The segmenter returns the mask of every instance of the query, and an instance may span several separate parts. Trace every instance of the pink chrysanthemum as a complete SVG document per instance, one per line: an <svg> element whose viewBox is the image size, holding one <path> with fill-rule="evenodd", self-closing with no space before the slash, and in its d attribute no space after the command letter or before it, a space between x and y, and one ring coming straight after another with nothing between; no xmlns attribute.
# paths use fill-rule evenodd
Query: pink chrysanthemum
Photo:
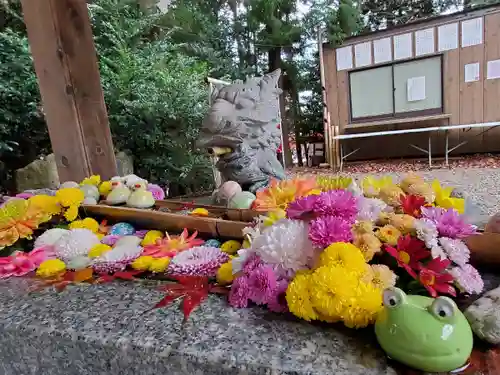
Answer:
<svg viewBox="0 0 500 375"><path fill-rule="evenodd" d="M438 241L445 252L448 258L456 264L463 267L469 262L470 256L470 251L467 246L464 242L458 239L454 239L445 237L441 237Z"/></svg>
<svg viewBox="0 0 500 375"><path fill-rule="evenodd" d="M421 207L423 218L427 219L433 222L436 226L440 236L451 238L463 238L473 234L476 232L476 227L465 222L464 218L458 212L451 208L446 210L439 207Z"/></svg>
<svg viewBox="0 0 500 375"><path fill-rule="evenodd" d="M172 259L169 265L168 273L180 276L214 276L221 265L229 260L229 254L222 252L219 248L211 247L194 247L179 253L174 257Z"/></svg>
<svg viewBox="0 0 500 375"><path fill-rule="evenodd" d="M339 217L329 216L318 218L311 222L309 232L309 237L313 244L319 247L326 247L335 242L349 242L352 240L351 223L348 221Z"/></svg>
<svg viewBox="0 0 500 375"><path fill-rule="evenodd" d="M268 302L267 305L270 311L281 313L288 312L288 307L286 299L286 293L288 286L289 282L283 279L279 281L275 290L272 296Z"/></svg>
<svg viewBox="0 0 500 375"><path fill-rule="evenodd" d="M460 267L456 267L452 268L449 272L454 278L459 288L463 291L469 294L478 294L482 292L484 288L484 283L481 276L477 270L469 264L464 265L466 266Z"/></svg>
<svg viewBox="0 0 500 375"><path fill-rule="evenodd" d="M255 269L263 264L262 259L257 254L253 253L246 260L243 266L243 271L245 275L248 275L254 271Z"/></svg>
<svg viewBox="0 0 500 375"><path fill-rule="evenodd" d="M272 266L262 265L253 270L248 277L249 295L249 299L254 302L258 304L265 304L272 300L277 287L277 279Z"/></svg>
<svg viewBox="0 0 500 375"><path fill-rule="evenodd" d="M116 243L122 236L116 235L106 235L101 239L101 243L105 244L109 246L114 246Z"/></svg>
<svg viewBox="0 0 500 375"><path fill-rule="evenodd" d="M149 183L147 187L147 191L151 192L155 200L163 200L165 197L165 193L163 190L159 185Z"/></svg>
<svg viewBox="0 0 500 375"><path fill-rule="evenodd" d="M237 308L245 308L248 306L249 292L248 278L245 276L240 276L233 281L229 295L228 300L230 305Z"/></svg>
<svg viewBox="0 0 500 375"><path fill-rule="evenodd" d="M332 190L321 193L318 197L315 206L315 213L316 213L322 216L336 216L350 221L354 220L358 212L357 203L356 199L351 192L344 190Z"/></svg>
<svg viewBox="0 0 500 375"><path fill-rule="evenodd" d="M289 204L287 208L287 217L291 219L303 219L308 217L315 209L319 196L317 195L311 195L304 197L300 198Z"/></svg>

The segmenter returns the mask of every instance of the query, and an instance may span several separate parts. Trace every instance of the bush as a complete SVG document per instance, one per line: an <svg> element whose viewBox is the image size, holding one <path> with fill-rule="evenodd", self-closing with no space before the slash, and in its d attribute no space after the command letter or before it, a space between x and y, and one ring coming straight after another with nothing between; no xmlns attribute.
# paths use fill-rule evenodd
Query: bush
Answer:
<svg viewBox="0 0 500 375"><path fill-rule="evenodd" d="M133 154L136 173L152 181L161 183L168 182L179 186L179 193L209 188L212 182L209 159L195 149L194 144L203 117L207 109L208 91L204 82L208 70L205 65L181 53L167 41L156 22L161 16L153 12L145 13L134 1L110 0L98 0L90 6L96 46L99 58L102 84L115 148ZM25 32L17 26L15 30L8 26L0 32L0 101L0 153L10 141L19 143L19 147L14 148L0 156L10 174L15 170L33 161L38 155L50 152L50 144L43 116L40 110L40 97Z"/></svg>

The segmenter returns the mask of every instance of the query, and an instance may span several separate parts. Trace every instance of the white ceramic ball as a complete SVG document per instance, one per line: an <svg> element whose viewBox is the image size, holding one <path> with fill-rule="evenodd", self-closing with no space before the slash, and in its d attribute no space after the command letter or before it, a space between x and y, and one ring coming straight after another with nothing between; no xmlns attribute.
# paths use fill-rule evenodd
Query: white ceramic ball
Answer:
<svg viewBox="0 0 500 375"><path fill-rule="evenodd" d="M230 200L235 194L243 192L241 187L237 182L233 181L225 181L220 187L218 191L219 197L226 200Z"/></svg>

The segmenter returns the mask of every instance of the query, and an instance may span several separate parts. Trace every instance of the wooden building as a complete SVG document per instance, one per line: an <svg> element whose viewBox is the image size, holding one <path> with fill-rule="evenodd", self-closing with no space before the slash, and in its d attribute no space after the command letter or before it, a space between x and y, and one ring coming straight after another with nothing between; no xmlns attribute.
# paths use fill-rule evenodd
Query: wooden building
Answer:
<svg viewBox="0 0 500 375"><path fill-rule="evenodd" d="M334 48L327 43L322 45L320 56L324 90L325 112L325 137L330 165L338 164L339 142L331 140L334 135L463 124L477 124L500 121L500 4L470 11L434 17L410 23L389 29L349 38L338 48ZM429 135L423 132L393 136L382 136L342 140L342 146L344 154L360 149L352 158L363 159L418 156L423 155L407 144L427 144ZM500 152L500 128L468 128L450 131L449 139L450 147L466 142L453 153ZM444 155L444 132L435 132L432 136L433 155Z"/></svg>

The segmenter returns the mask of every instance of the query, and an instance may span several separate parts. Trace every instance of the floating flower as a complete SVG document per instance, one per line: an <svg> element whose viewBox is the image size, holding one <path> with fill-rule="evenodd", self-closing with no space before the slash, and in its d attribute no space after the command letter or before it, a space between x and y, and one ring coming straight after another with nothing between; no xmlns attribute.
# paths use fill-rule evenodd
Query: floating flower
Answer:
<svg viewBox="0 0 500 375"><path fill-rule="evenodd" d="M464 218L456 211L452 209L445 209L437 207L422 207L422 213L423 217L433 222L437 228L440 236L452 238L463 238L471 235L476 232L476 227L465 222Z"/></svg>
<svg viewBox="0 0 500 375"><path fill-rule="evenodd" d="M107 252L111 250L112 248L111 246L101 243L94 245L90 250L88 254L89 259L90 258L94 258L98 257Z"/></svg>
<svg viewBox="0 0 500 375"><path fill-rule="evenodd" d="M248 278L245 276L241 276L236 278L233 283L230 291L228 300L230 305L237 308L244 308L248 306L249 294Z"/></svg>
<svg viewBox="0 0 500 375"><path fill-rule="evenodd" d="M427 219L418 219L414 221L414 225L416 232L417 238L424 242L427 248L431 249L436 246L437 246L438 242L437 237L438 239L438 231L436 225L431 221Z"/></svg>
<svg viewBox="0 0 500 375"><path fill-rule="evenodd" d="M151 230L146 233L141 243L142 246L156 245L157 240L162 239L164 236L162 232L157 230Z"/></svg>
<svg viewBox="0 0 500 375"><path fill-rule="evenodd" d="M474 267L469 264L467 264L461 267L455 267L448 271L453 277L459 289L466 293L471 294L479 294L483 291L484 287L484 283L478 271Z"/></svg>
<svg viewBox="0 0 500 375"><path fill-rule="evenodd" d="M69 221L75 220L78 214L78 209L81 204L85 198L83 192L78 188L62 188L57 191L55 195L59 202L61 206L65 208L66 210L64 214L65 218Z"/></svg>
<svg viewBox="0 0 500 375"><path fill-rule="evenodd" d="M285 218L286 216L286 211L281 209L277 209L267 213L267 215L263 216L262 217L262 223L264 227L268 227L273 225L278 221Z"/></svg>
<svg viewBox="0 0 500 375"><path fill-rule="evenodd" d="M74 229L78 228L83 229L87 229L97 234L99 231L100 226L98 222L95 219L91 218L86 218L82 220L76 220L71 223L70 222L69 229Z"/></svg>
<svg viewBox="0 0 500 375"><path fill-rule="evenodd" d="M261 258L264 263L275 266L280 270L293 276L298 270L308 268L316 258L317 253L308 237L308 226L305 222L296 220L284 219L272 226L264 230L261 235L253 239L249 253L255 252Z"/></svg>
<svg viewBox="0 0 500 375"><path fill-rule="evenodd" d="M339 217L327 216L323 217L319 217L310 223L309 238L315 246L324 248L335 242L349 242L352 240L351 223L348 221Z"/></svg>
<svg viewBox="0 0 500 375"><path fill-rule="evenodd" d="M79 184L82 185L90 185L99 186L101 182L101 178L100 175L93 175L91 176L86 178Z"/></svg>
<svg viewBox="0 0 500 375"><path fill-rule="evenodd" d="M395 273L388 267L386 265L376 264L369 267L363 279L367 282L372 283L376 287L382 291L387 288L393 287L396 285L397 277Z"/></svg>
<svg viewBox="0 0 500 375"><path fill-rule="evenodd" d="M316 180L318 187L323 191L346 189L350 186L353 180L349 177L344 177L338 176L334 177L326 176L317 176Z"/></svg>
<svg viewBox="0 0 500 375"><path fill-rule="evenodd" d="M261 190L256 193L256 199L253 204L253 209L260 211L272 211L279 208L285 211L289 203L300 197L306 196L309 193L316 188L316 180L313 178L294 178L296 179L280 180L282 181L274 180L271 181L269 187Z"/></svg>
<svg viewBox="0 0 500 375"><path fill-rule="evenodd" d="M394 184L391 176L386 176L379 179L372 176L366 176L362 181L361 185L365 196L370 197L377 197L379 194L382 187L395 185Z"/></svg>
<svg viewBox="0 0 500 375"><path fill-rule="evenodd" d="M291 313L307 321L316 320L320 317L314 308L311 299L310 288L311 290L311 277L307 274L297 274L289 285L286 292L286 300Z"/></svg>
<svg viewBox="0 0 500 375"><path fill-rule="evenodd" d="M142 247L138 246L125 246L117 246L110 250L104 253L99 257L93 259L92 263L92 267L96 272L101 273L111 273L123 270L136 259L139 257L142 251Z"/></svg>
<svg viewBox="0 0 500 375"><path fill-rule="evenodd" d="M431 256L431 253L425 248L425 244L421 241L410 236L410 235L400 236L397 242L397 248L390 246L385 246L385 251L393 257L397 262L399 267L403 268L412 276L416 279L415 269L418 269L418 262Z"/></svg>
<svg viewBox="0 0 500 375"><path fill-rule="evenodd" d="M101 240L102 243L110 246L114 246L119 239L123 237L119 235L105 235Z"/></svg>
<svg viewBox="0 0 500 375"><path fill-rule="evenodd" d="M148 271L152 263L155 258L154 258L150 256L140 256L134 260L131 264L130 266L134 269L140 271Z"/></svg>
<svg viewBox="0 0 500 375"><path fill-rule="evenodd" d="M228 254L235 254L242 247L241 242L240 242L236 240L227 240L229 241L225 241L220 247L221 251L222 251Z"/></svg>
<svg viewBox="0 0 500 375"><path fill-rule="evenodd" d="M424 266L421 264L418 279L420 282L427 290L432 297L437 297L439 292L440 293L448 294L456 297L456 292L451 284L454 280L454 278L451 274L446 272L446 271L450 264L450 260L445 260L438 258L434 258Z"/></svg>
<svg viewBox="0 0 500 375"><path fill-rule="evenodd" d="M357 220L364 221L369 221L373 222L376 221L380 214L388 209L388 205L382 200L377 198L373 198L359 197L357 200L357 207L358 211L357 216Z"/></svg>
<svg viewBox="0 0 500 375"><path fill-rule="evenodd" d="M167 257L162 257L164 258L153 258L148 270L154 273L161 273L165 272L168 268L170 264L171 259Z"/></svg>
<svg viewBox="0 0 500 375"><path fill-rule="evenodd" d="M358 211L356 199L352 194L352 193L345 190L333 190L321 193L317 198L315 206L315 212L320 215L325 216L334 216L339 217L345 220L354 221Z"/></svg>
<svg viewBox="0 0 500 375"><path fill-rule="evenodd" d="M450 260L456 264L463 267L469 262L470 256L470 251L466 244L462 241L458 239L454 239L445 237L442 237L438 240L441 246Z"/></svg>
<svg viewBox="0 0 500 375"><path fill-rule="evenodd" d="M186 228L180 235L176 236L170 236L167 232L165 238L161 238L156 240L156 244L152 245L147 245L144 247L144 251L143 255L148 255L152 256L156 258L163 257L173 257L177 254L185 250L189 249L193 247L202 245L204 242L202 239L196 238L199 232L195 231L190 237Z"/></svg>
<svg viewBox="0 0 500 375"><path fill-rule="evenodd" d="M73 229L63 234L54 245L54 249L56 256L66 262L70 261L74 258L80 256L87 256L91 248L96 245L100 244L100 240L94 233L87 229Z"/></svg>
<svg viewBox="0 0 500 375"><path fill-rule="evenodd" d="M288 307L286 299L286 293L289 284L287 280L281 279L283 280L278 281L277 285L274 291L272 296L268 299L267 305L270 311L278 313L284 313L288 311Z"/></svg>
<svg viewBox="0 0 500 375"><path fill-rule="evenodd" d="M413 217L418 218L421 216L421 209L426 203L425 197L409 194L411 195L403 195L400 197L401 201L401 206L404 213Z"/></svg>
<svg viewBox="0 0 500 375"><path fill-rule="evenodd" d="M344 267L351 271L360 272L364 272L366 267L365 259L360 249L350 243L338 242L330 245L320 254L318 266L337 266Z"/></svg>
<svg viewBox="0 0 500 375"><path fill-rule="evenodd" d="M37 207L47 214L51 216L60 214L62 208L58 200L55 196L43 195L35 195L28 199L29 203Z"/></svg>
<svg viewBox="0 0 500 375"><path fill-rule="evenodd" d="M384 225L383 227L379 228L379 229L376 233L377 237L383 242L388 244L392 246L396 246L397 242L401 235L401 233L398 229L391 225Z"/></svg>
<svg viewBox="0 0 500 375"><path fill-rule="evenodd" d="M0 257L0 279L7 278L13 276L23 276L30 272L34 271L38 266L46 260L55 258L52 247L48 246L37 248L28 253L18 251L7 257Z"/></svg>
<svg viewBox="0 0 500 375"><path fill-rule="evenodd" d="M32 205L28 200L14 199L5 203L0 209L0 247L10 246L16 242L21 238L30 238L33 233L33 230L37 229L39 225L50 219L49 215L36 206Z"/></svg>
<svg viewBox="0 0 500 375"><path fill-rule="evenodd" d="M229 261L221 265L221 267L217 270L216 277L217 283L221 285L228 285L232 283L234 279L234 277L232 271L232 261Z"/></svg>
<svg viewBox="0 0 500 375"><path fill-rule="evenodd" d="M184 276L215 276L218 268L230 259L227 253L222 252L220 248L206 247L194 247L179 253L171 259L168 271L170 274Z"/></svg>
<svg viewBox="0 0 500 375"><path fill-rule="evenodd" d="M400 207L401 205L401 196L405 195L402 189L400 188L396 185L386 185L388 186L383 186L380 190L379 194L379 198L389 205L393 207Z"/></svg>
<svg viewBox="0 0 500 375"><path fill-rule="evenodd" d="M66 271L66 267L65 263L58 259L52 259L42 262L36 272L37 276L44 278L51 278L56 277L62 274Z"/></svg>
<svg viewBox="0 0 500 375"><path fill-rule="evenodd" d="M354 234L354 239L353 243L356 247L360 249L364 257L365 261L371 261L376 253L381 252L382 244L380 240L376 236L372 231L372 233Z"/></svg>
<svg viewBox="0 0 500 375"><path fill-rule="evenodd" d="M266 304L273 299L277 286L277 278L273 268L267 265L260 265L253 270L248 277L249 299L254 302L261 305Z"/></svg>
<svg viewBox="0 0 500 375"><path fill-rule="evenodd" d="M158 185L149 183L147 187L147 191L151 192L155 201L157 200L161 200L165 199L165 193L163 189Z"/></svg>
<svg viewBox="0 0 500 375"><path fill-rule="evenodd" d="M319 199L319 195L311 195L299 198L288 205L286 212L286 216L291 219L305 219L309 217L315 210L315 206Z"/></svg>

